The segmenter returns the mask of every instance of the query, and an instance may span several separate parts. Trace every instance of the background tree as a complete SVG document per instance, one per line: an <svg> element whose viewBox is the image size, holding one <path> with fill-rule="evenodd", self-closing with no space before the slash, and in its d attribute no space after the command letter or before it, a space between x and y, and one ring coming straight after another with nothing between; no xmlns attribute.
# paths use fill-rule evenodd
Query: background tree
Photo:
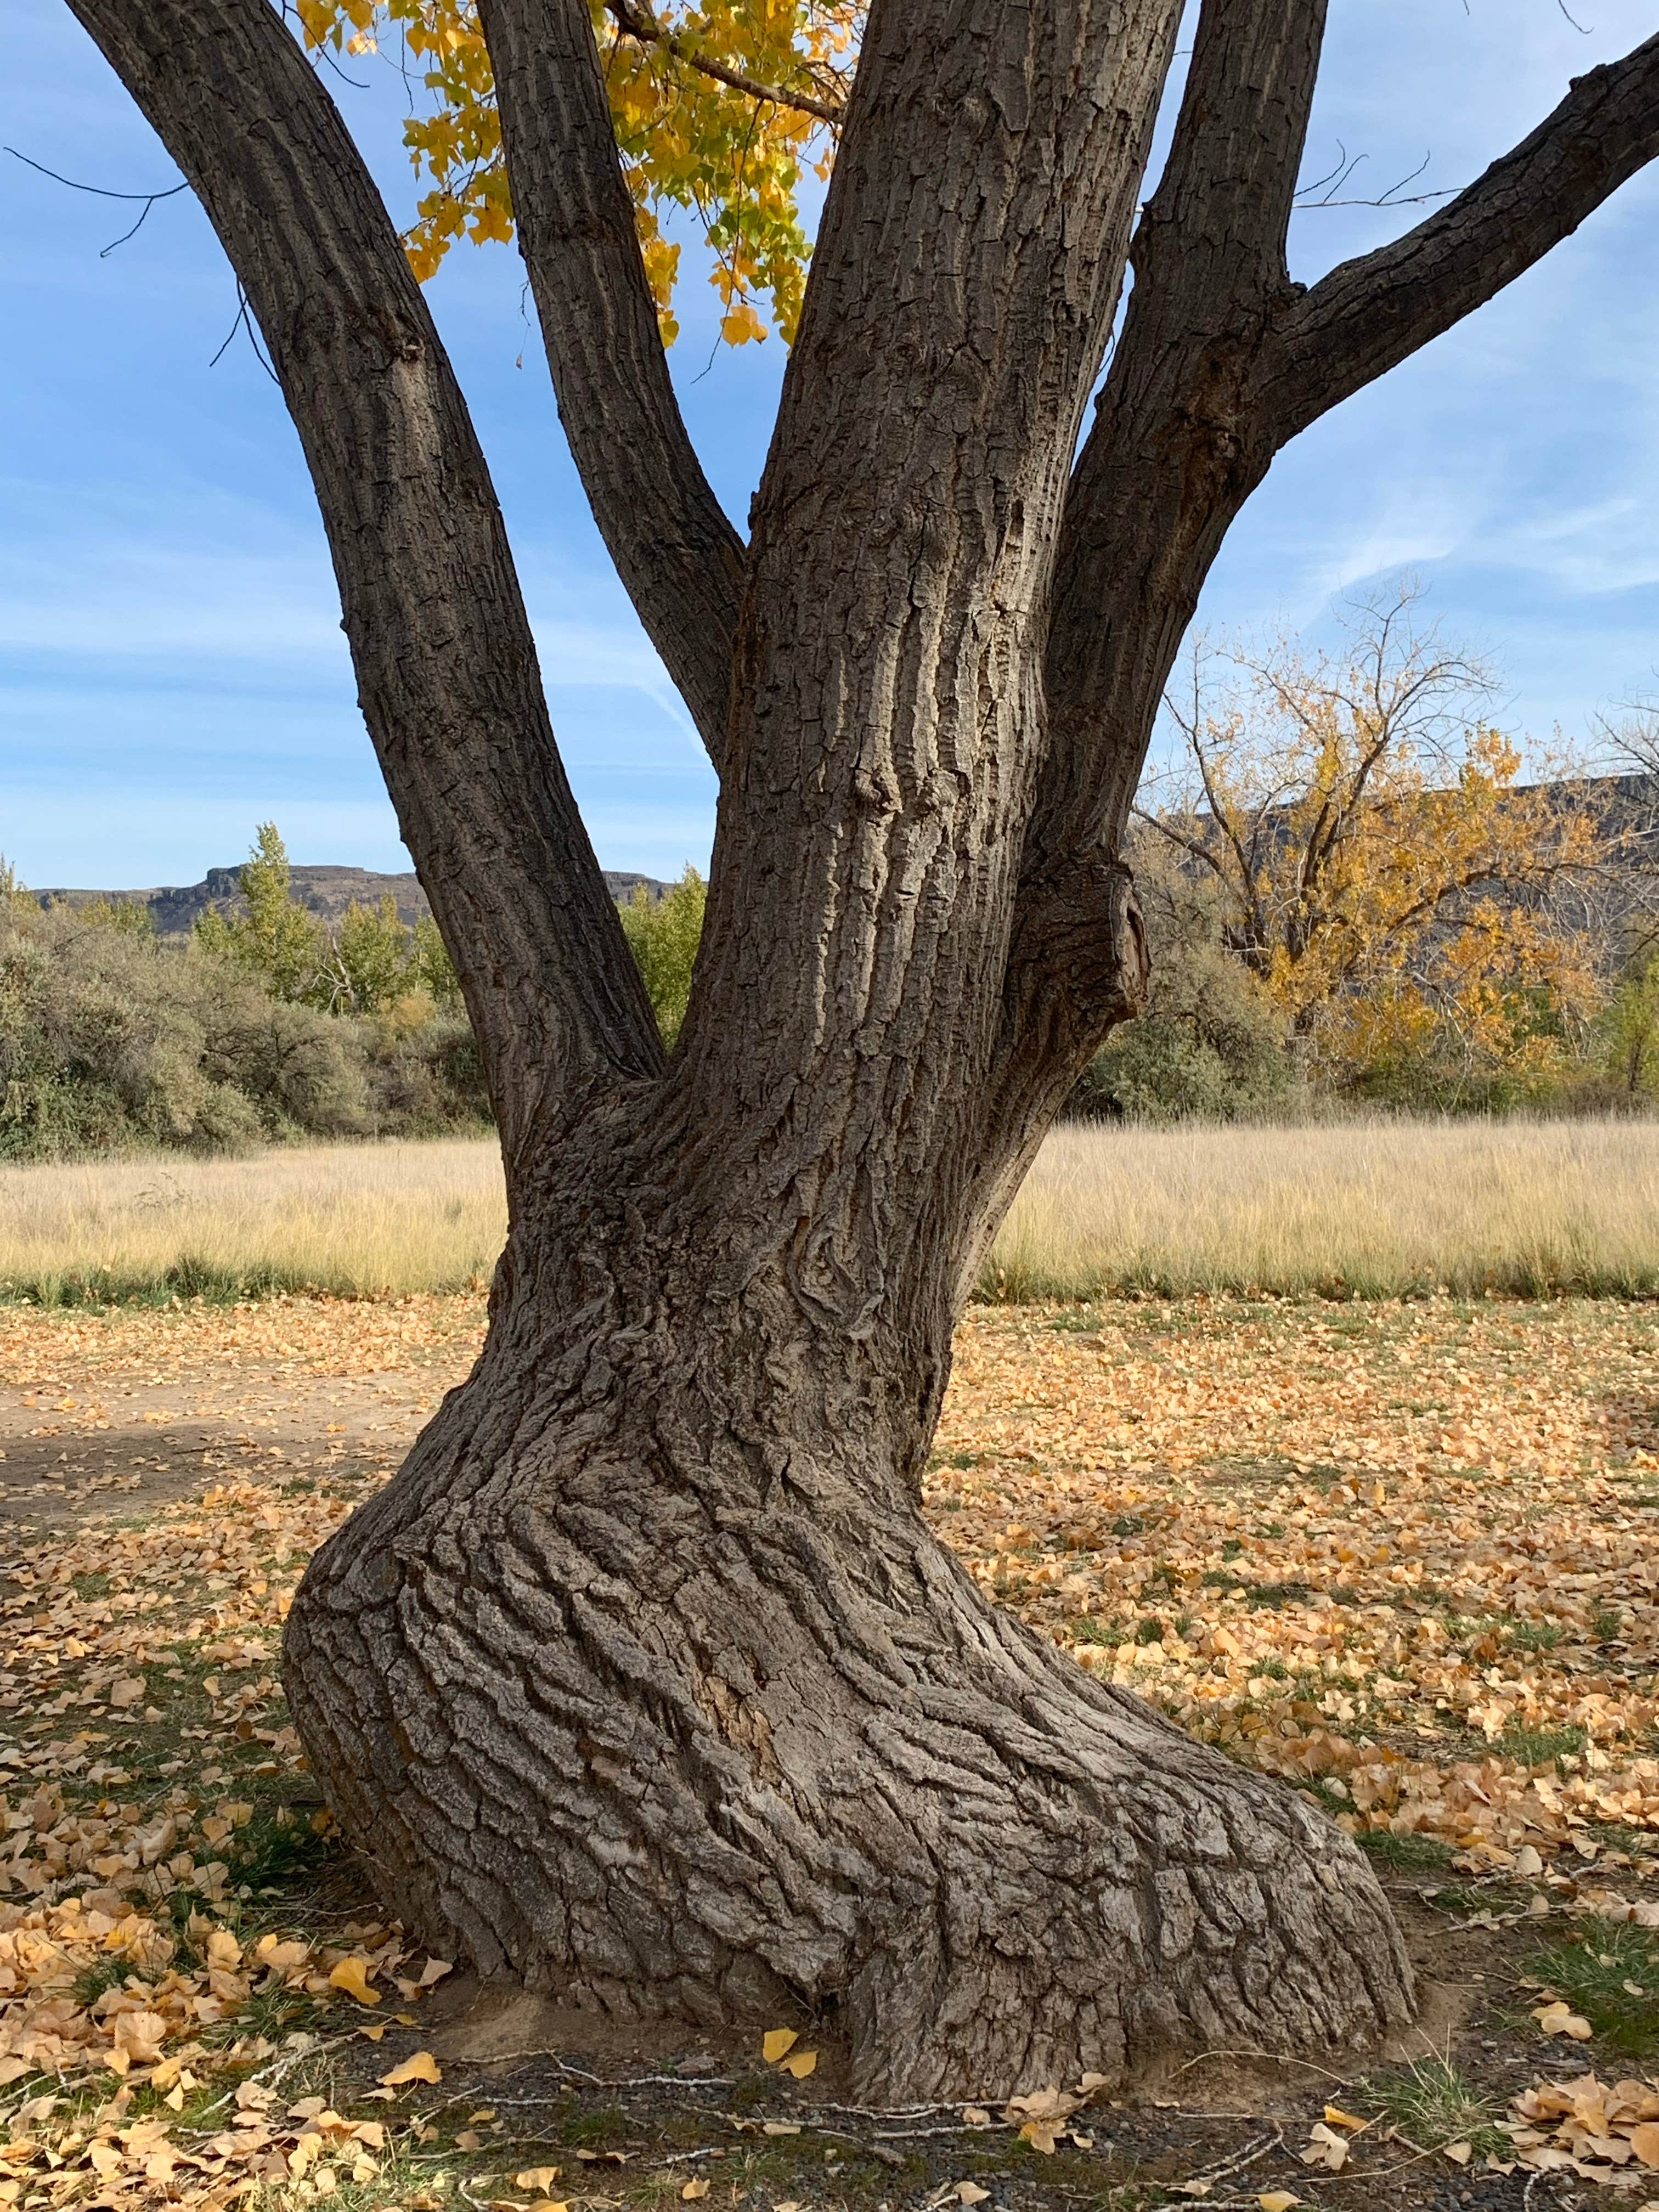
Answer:
<svg viewBox="0 0 1659 2212"><path fill-rule="evenodd" d="M332 937L333 968L344 1001L358 1012L377 1012L391 1006L411 981L416 950L411 931L401 921L394 896L387 893L373 908L350 899Z"/></svg>
<svg viewBox="0 0 1659 2212"><path fill-rule="evenodd" d="M748 541L720 511L678 416L586 0L482 0L507 179L571 450L620 573L722 779L706 927L685 1019L670 1059L568 789L493 489L459 389L397 234L325 86L266 0L72 0L200 195L242 283L299 430L329 533L366 721L468 1002L501 1131L512 1218L482 1358L386 1487L310 1565L286 1632L288 1692L317 1773L388 1898L424 1942L595 2007L741 2021L805 2008L832 2013L860 2096L937 2097L1208 2047L1338 2048L1406 2016L1412 1982L1395 1927L1359 1851L1306 1802L1200 1747L989 1607L924 1528L917 1499L961 1297L1044 1128L1144 981L1140 931L1117 847L1164 681L1225 527L1288 439L1524 270L1659 149L1659 37L1579 79L1530 137L1407 236L1303 287L1287 271L1286 234L1325 21L1324 0L1206 0L1167 160L1148 198L1142 178L1183 11L1179 0L878 0L868 16ZM1078 449L1133 252L1134 288L1082 450ZM710 9L737 45L758 10Z"/></svg>
<svg viewBox="0 0 1659 2212"><path fill-rule="evenodd" d="M677 1040L689 1003L693 974L706 909L707 887L695 869L688 866L681 881L657 897L640 884L621 911L624 933L638 965L665 1046L671 1048Z"/></svg>
<svg viewBox="0 0 1659 2212"><path fill-rule="evenodd" d="M292 896L287 848L274 823L259 823L249 859L238 873L244 910L226 914L210 906L198 917L193 933L199 946L252 971L275 996L293 1002L309 1001L317 997L329 956L326 936L317 917Z"/></svg>
<svg viewBox="0 0 1659 2212"><path fill-rule="evenodd" d="M1598 1003L1607 954L1569 890L1594 880L1614 859L1589 788L1559 759L1548 781L1522 786L1520 750L1486 716L1492 682L1479 665L1413 624L1412 592L1358 609L1345 652L1311 657L1287 641L1264 655L1194 646L1188 678L1166 702L1181 748L1173 767L1152 781L1138 811L1147 830L1210 885L1221 909L1224 941L1303 1042L1309 1073L1337 1087L1492 1103L1510 1091L1559 1079L1570 1030L1580 1032Z"/></svg>

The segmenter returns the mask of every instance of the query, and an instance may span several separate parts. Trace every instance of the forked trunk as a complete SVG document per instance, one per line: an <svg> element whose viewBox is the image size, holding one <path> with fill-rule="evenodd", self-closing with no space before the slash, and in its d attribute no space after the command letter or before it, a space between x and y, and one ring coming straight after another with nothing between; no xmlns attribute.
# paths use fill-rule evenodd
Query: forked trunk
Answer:
<svg viewBox="0 0 1659 2212"><path fill-rule="evenodd" d="M519 1210L478 1369L444 1405L398 1475L312 1564L289 1620L285 1668L293 1709L325 1790L388 1899L432 1948L603 2012L766 2027L808 2013L847 2043L857 2094L876 2100L996 2094L1209 2047L1309 2051L1370 2039L1407 2016L1411 1978L1391 1917L1363 1855L1290 1790L1233 1765L988 1603L919 1515L920 1479L946 1376L952 1294L937 1253L915 1255L936 1321L906 1335L806 1316L771 1232L745 1237L739 1194L687 1188L672 1143L613 1141L572 1146Z"/></svg>
<svg viewBox="0 0 1659 2212"><path fill-rule="evenodd" d="M748 542L726 521L685 434L659 345L586 0L481 0L520 229L574 456L621 571L717 765L722 789L706 937L684 1032L668 1066L561 766L484 456L385 206L323 85L265 0L70 0L201 194L259 322L318 487L370 732L467 997L501 1129L514 1220L483 1357L400 1472L313 1562L294 1606L285 1664L295 1717L343 1825L425 1941L591 2007L752 2024L797 2006L835 2020L866 2095L988 2094L1206 2048L1334 2049L1404 2020L1412 1989L1397 1933L1360 1853L1306 1802L1197 1745L987 1604L920 1520L918 1494L963 1289L988 1232L1094 1043L1135 1004L1144 956L1117 848L1164 681L1229 521L1291 437L1527 269L1659 150L1659 37L1577 78L1551 118L1407 236L1300 286L1285 254L1326 15L1325 0L1203 0L1168 160L1140 202L1182 0L874 0ZM1133 234L1134 284L1091 427L1079 449Z"/></svg>

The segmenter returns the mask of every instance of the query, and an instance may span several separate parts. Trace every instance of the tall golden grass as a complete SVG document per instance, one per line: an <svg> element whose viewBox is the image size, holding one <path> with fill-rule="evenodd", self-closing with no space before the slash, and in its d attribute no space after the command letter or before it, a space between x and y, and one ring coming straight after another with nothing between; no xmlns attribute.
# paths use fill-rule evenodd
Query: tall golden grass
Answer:
<svg viewBox="0 0 1659 2212"><path fill-rule="evenodd" d="M1445 1289L1457 1294L1659 1293L1659 1124L1613 1121L1545 1124L1383 1121L1349 1125L1154 1130L1073 1125L1052 1135L998 1237L978 1287L986 1298L1079 1300L1121 1291L1396 1296ZM506 1228L499 1152L489 1140L295 1148L232 1162L144 1159L0 1169L0 1296L47 1304L310 1291L371 1297L483 1286Z"/></svg>
<svg viewBox="0 0 1659 2212"><path fill-rule="evenodd" d="M998 1237L981 1281L981 1294L997 1298L1087 1298L1115 1290L1394 1297L1423 1292L1637 1295L1659 1291L1659 1123L1609 1120L1548 1123L1382 1120L1343 1124L1144 1129L1073 1124L1052 1134Z"/></svg>
<svg viewBox="0 0 1659 2212"><path fill-rule="evenodd" d="M179 1295L236 1296L298 1290L374 1297L487 1285L505 1234L506 1210L498 1147L489 1140L296 1147L229 1161L149 1158L0 1168L0 1295L50 1304Z"/></svg>

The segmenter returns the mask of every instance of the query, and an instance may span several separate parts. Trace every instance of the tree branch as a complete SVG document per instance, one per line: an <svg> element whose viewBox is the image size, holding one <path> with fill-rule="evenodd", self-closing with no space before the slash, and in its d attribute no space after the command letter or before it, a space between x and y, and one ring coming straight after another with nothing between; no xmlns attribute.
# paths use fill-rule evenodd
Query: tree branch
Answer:
<svg viewBox="0 0 1659 2212"><path fill-rule="evenodd" d="M564 427L599 527L646 629L683 696L717 769L721 765L744 557L742 542L712 491L684 425L667 367L615 139L586 0L481 0L481 18L493 66L514 211Z"/></svg>
<svg viewBox="0 0 1659 2212"><path fill-rule="evenodd" d="M659 1069L662 1056L647 1001L562 772L542 693L536 655L489 473L451 368L385 207L332 102L267 0L70 0L74 9L200 197L258 319L308 461L331 545L364 713L403 830L454 960L482 1048L513 1186L527 1143L588 1086Z"/></svg>
<svg viewBox="0 0 1659 2212"><path fill-rule="evenodd" d="M1204 579L1231 520L1273 458L1249 423L1249 388L1264 335L1289 293L1285 247L1325 27L1328 0L1206 0L1170 160L1134 236L1134 288L1104 389L1070 487L1057 560L1045 674L1051 736L1022 863L1023 901L1036 908L1060 897L1079 857L1115 852L1133 794L1157 707Z"/></svg>
<svg viewBox="0 0 1659 2212"><path fill-rule="evenodd" d="M606 0L607 9L623 33L644 44L656 44L691 69L756 99L808 114L837 127L846 115L844 101L830 102L764 82L720 63L678 35L664 28L641 0Z"/></svg>
<svg viewBox="0 0 1659 2212"><path fill-rule="evenodd" d="M1576 78L1566 97L1539 127L1450 203L1397 240L1335 269L1294 303L1277 331L1263 402L1276 447L1483 304L1571 234L1624 182L1659 155L1659 34L1621 58Z"/></svg>

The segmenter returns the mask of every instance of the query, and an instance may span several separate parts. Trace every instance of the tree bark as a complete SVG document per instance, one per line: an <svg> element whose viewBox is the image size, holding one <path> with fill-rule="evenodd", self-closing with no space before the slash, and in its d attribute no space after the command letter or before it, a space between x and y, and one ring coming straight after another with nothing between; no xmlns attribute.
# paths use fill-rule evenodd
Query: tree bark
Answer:
<svg viewBox="0 0 1659 2212"><path fill-rule="evenodd" d="M427 1943L584 2007L756 2028L809 2014L848 2048L854 2094L877 2101L999 2094L1212 2047L1331 2051L1371 2040L1408 2016L1412 1978L1391 1917L1363 1854L1322 1815L1279 1784L1242 1771L986 1602L918 1517L918 1484L948 1346L810 1322L775 1261L733 1279L735 1224L714 1188L688 1202L677 1147L611 1127L599 1158L576 1146L513 1234L479 1368L447 1402L398 1475L313 1562L290 1619L285 1671L295 1715L346 1829L368 1853L383 1893Z"/></svg>
<svg viewBox="0 0 1659 2212"><path fill-rule="evenodd" d="M990 2095L1212 2047L1339 2050L1407 2016L1412 1978L1381 1893L1352 1843L1292 1792L1229 1764L986 1604L921 1522L919 1492L963 1298L991 1230L1090 1049L1140 1000L1146 952L1117 845L1164 681L1225 527L1294 429L1515 276L1659 147L1659 40L1583 81L1538 133L1410 238L1299 291L1284 240L1324 24L1324 0L1206 0L1171 158L1134 243L1135 290L1080 463L1072 459L1113 320L1182 0L875 0L747 550L720 517L684 434L624 230L624 192L578 0L490 0L507 161L562 406L600 526L722 769L706 939L681 1039L667 1065L560 766L493 489L444 352L350 137L267 0L70 0L199 191L263 328L319 490L370 732L472 1010L502 1126L512 1220L482 1358L388 1486L315 1559L292 1609L284 1674L319 1780L395 1905L427 1943L594 2008L752 2025L805 2008L841 2031L866 2096Z"/></svg>

